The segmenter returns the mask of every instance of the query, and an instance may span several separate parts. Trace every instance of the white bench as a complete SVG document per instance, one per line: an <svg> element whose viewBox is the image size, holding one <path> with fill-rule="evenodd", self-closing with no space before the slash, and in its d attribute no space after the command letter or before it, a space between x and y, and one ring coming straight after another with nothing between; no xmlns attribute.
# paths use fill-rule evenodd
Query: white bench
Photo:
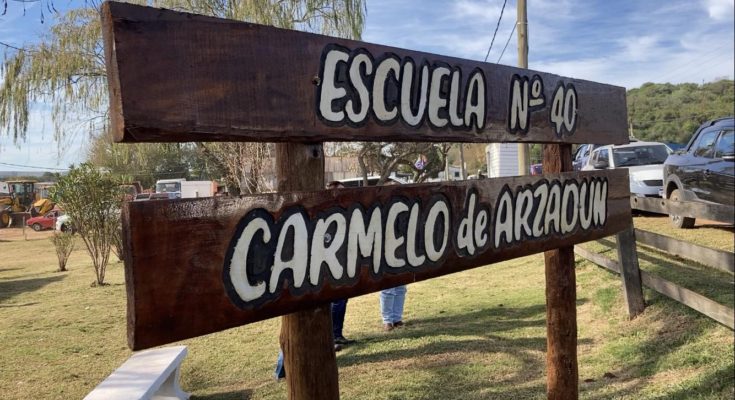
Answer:
<svg viewBox="0 0 735 400"><path fill-rule="evenodd" d="M186 345L170 347L143 351L135 353L107 378L83 399L88 400L120 400L149 399L153 400L176 399L189 399L189 394L182 391L178 383L181 363L187 354Z"/></svg>

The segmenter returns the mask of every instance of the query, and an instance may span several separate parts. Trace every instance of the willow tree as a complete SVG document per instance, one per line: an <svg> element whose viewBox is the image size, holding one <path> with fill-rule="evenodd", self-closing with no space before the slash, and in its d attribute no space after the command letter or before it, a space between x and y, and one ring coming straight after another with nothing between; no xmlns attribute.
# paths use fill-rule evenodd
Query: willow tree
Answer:
<svg viewBox="0 0 735 400"><path fill-rule="evenodd" d="M108 98L100 18L100 3L95 0L87 0L84 7L57 14L48 34L38 44L20 49L7 49L0 71L2 82L0 86L0 135L10 135L17 144L26 141L31 109L36 102L50 104L55 138L59 142L81 132L98 137L108 126ZM214 16L356 39L360 38L364 23L365 5L361 0L154 0L150 5ZM228 165L255 165L253 172L260 171L258 161L243 163L238 157L266 154L268 150L266 144L213 144L206 144L208 154L221 163L220 168L231 173L242 173L242 168L227 168ZM131 146L133 152L141 148L158 144L138 144ZM233 176L228 180L241 182L241 176Z"/></svg>

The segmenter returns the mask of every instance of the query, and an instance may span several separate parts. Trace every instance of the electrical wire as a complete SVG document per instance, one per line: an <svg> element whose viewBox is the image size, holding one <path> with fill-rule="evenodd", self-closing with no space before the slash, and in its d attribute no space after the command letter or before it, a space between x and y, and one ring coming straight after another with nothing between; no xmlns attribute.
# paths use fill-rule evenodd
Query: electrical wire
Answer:
<svg viewBox="0 0 735 400"><path fill-rule="evenodd" d="M5 47L20 51L33 52L35 51L33 50L27 49L22 47L18 47L7 43L2 41L0 41L0 45L5 46Z"/></svg>
<svg viewBox="0 0 735 400"><path fill-rule="evenodd" d="M45 167L28 165L16 164L4 162L0 162L0 165L3 165L17 167L29 168L45 170L47 170L68 171L70 169L66 168L63 168Z"/></svg>
<svg viewBox="0 0 735 400"><path fill-rule="evenodd" d="M495 40L498 29L502 19L505 6L506 6L507 0L504 0L501 10L500 16L499 16L493 36L491 42L484 60L486 63Z"/></svg>
<svg viewBox="0 0 735 400"><path fill-rule="evenodd" d="M510 34L502 51L501 54L496 63L500 63L500 61L502 58L515 31L517 23L513 25L513 28Z"/></svg>

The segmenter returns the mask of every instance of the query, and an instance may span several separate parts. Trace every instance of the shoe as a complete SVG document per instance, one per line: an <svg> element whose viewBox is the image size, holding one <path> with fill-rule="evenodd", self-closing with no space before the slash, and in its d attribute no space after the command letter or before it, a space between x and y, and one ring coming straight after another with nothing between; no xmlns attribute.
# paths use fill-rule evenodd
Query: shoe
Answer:
<svg viewBox="0 0 735 400"><path fill-rule="evenodd" d="M341 351L342 350L342 346L339 344L334 344L334 351L337 352Z"/></svg>
<svg viewBox="0 0 735 400"><path fill-rule="evenodd" d="M387 332L390 331L392 331L394 329L394 325L390 323L385 323L383 326L383 330Z"/></svg>
<svg viewBox="0 0 735 400"><path fill-rule="evenodd" d="M404 326L404 323L402 321L398 321L398 322L393 323L394 328L398 328Z"/></svg>
<svg viewBox="0 0 735 400"><path fill-rule="evenodd" d="M354 340L350 340L342 336L339 336L334 339L334 343L337 344L342 345L346 345L351 344L355 342Z"/></svg>

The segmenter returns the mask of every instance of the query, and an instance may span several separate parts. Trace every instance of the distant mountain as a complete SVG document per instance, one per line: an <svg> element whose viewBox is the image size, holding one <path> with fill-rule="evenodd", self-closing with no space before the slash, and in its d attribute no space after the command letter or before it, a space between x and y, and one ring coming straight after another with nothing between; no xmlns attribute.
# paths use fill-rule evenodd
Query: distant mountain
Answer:
<svg viewBox="0 0 735 400"><path fill-rule="evenodd" d="M0 171L0 181L6 180L10 180L20 178L33 178L39 180L39 181L44 180L55 181L54 177L55 173L50 171Z"/></svg>
<svg viewBox="0 0 735 400"><path fill-rule="evenodd" d="M735 81L724 79L718 81L707 83L701 85L693 83L673 84L661 84L647 83L638 88L631 89L627 93L627 100L629 123L632 123L632 132L634 136L640 139L666 142L687 143L690 137L701 123L715 118L733 115L735 104Z"/></svg>

